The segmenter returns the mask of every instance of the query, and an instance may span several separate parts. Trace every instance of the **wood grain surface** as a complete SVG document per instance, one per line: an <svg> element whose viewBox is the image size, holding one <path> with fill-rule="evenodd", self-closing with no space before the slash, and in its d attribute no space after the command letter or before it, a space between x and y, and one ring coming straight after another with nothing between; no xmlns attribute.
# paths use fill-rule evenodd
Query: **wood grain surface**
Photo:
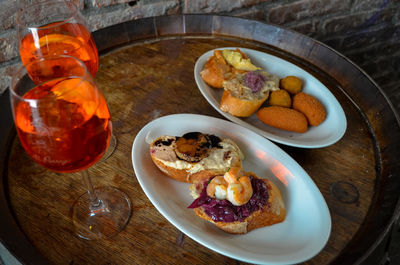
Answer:
<svg viewBox="0 0 400 265"><path fill-rule="evenodd" d="M144 193L136 179L131 160L131 148L135 136L144 125L158 117L176 113L192 113L224 118L212 108L201 94L194 81L193 68L198 57L207 51L218 47L237 46L254 49L276 55L301 67L316 77L331 91L341 104L347 119L347 131L341 140L327 148L305 149L278 145L298 162L314 181L326 200L332 217L332 230L328 243L320 253L303 264L349 264L366 253L369 247L383 236L382 230L370 229L383 223L388 226L398 195L391 198L391 203L386 203L385 191L398 186L391 184L390 175L399 172L399 167L393 164L394 148L399 146L398 140L394 146L384 127L397 120L386 104L373 105L371 97L383 102L379 90L366 90L368 97L362 94L360 87L351 87L348 77L329 64L316 63L318 58L328 58L333 55L329 49L318 57L314 54L320 47L314 44L309 52L309 60L302 59L307 52L300 52L302 46L307 47L309 39L304 39L299 45L297 56L284 50L285 45L278 47L263 42L224 35L175 35L174 24L158 28L159 37L148 37L152 29L139 21L144 27L140 28L142 38L135 38L136 27L127 31L130 35L116 34L120 28L106 29L97 40L102 52L96 81L106 98L113 118L113 130L118 142L117 148L111 157L91 168L90 173L95 186L111 185L121 189L131 198L133 206L132 217L126 228L113 238L97 241L85 241L74 236L70 218L72 204L85 190L80 174L60 174L49 171L36 164L26 155L17 138L13 142L7 157L3 182L6 199L13 217L27 239L40 254L52 264L238 264L242 263L208 249L183 234L165 219L154 207ZM209 28L208 20L201 17L196 24L201 28ZM360 86L369 79L356 76L351 82L360 81ZM112 44L108 42L111 35L106 33L114 32L115 39ZM398 124L394 124L394 136L398 135ZM382 208L387 209L384 215L376 216ZM217 32L220 24L211 27ZM163 29L168 29L167 33L160 34ZM296 40L291 34L287 39ZM190 33L191 27L185 30ZM369 244L361 247L362 243Z"/></svg>
<svg viewBox="0 0 400 265"><path fill-rule="evenodd" d="M130 154L133 140L140 129L149 122L158 117L175 113L194 113L220 117L201 95L194 81L193 68L196 59L205 52L216 47L235 46L257 48L245 43L205 39L183 39L177 38L121 48L101 57L99 71L96 77L97 84L106 96L113 119L114 131L118 141L118 145L113 155L104 162L98 164L90 170L95 186L111 185L120 188L128 194L133 204L133 212L131 220L125 230L112 239L102 241L88 242L74 237L70 220L71 206L76 198L85 191L80 174L60 174L49 171L36 164L29 158L16 140L9 161L9 191L11 204L20 225L37 249L52 262L56 264L145 264L149 263L162 264L173 264L179 261L195 264L219 263L234 264L236 262L203 247L186 236L183 243L179 238L182 234L164 218L152 205L140 187L133 170ZM307 264L327 264L336 257L358 230L368 211L374 190L375 172L374 144L362 117L356 108L343 94L333 91L343 107L348 119L348 129L343 139L330 147L315 149L307 149L291 148L281 145L310 175L324 195L332 215L332 234L327 245L321 253ZM359 193L359 198L349 203L340 201L332 195L331 190L339 180L354 186ZM332 85L322 79L328 87Z"/></svg>

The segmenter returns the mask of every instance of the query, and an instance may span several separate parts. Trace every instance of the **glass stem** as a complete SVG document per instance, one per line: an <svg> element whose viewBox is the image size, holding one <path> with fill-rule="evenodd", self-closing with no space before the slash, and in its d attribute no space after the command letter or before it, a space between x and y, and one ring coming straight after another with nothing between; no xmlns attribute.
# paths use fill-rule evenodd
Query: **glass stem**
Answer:
<svg viewBox="0 0 400 265"><path fill-rule="evenodd" d="M88 171L89 170L83 170L82 173L82 177L87 188L88 195L90 200L90 209L92 210L100 208L102 203L101 200L99 200L95 192L89 176Z"/></svg>

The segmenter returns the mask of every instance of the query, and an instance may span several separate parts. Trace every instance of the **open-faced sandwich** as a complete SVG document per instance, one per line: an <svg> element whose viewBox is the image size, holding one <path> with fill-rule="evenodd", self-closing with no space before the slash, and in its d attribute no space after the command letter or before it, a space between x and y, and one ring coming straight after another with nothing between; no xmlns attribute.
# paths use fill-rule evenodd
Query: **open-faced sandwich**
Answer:
<svg viewBox="0 0 400 265"><path fill-rule="evenodd" d="M224 91L221 98L220 105L220 109L233 115L239 117L246 117L250 116L257 111L260 107L268 98L270 91L274 91L279 89L279 78L264 71L250 71L243 74L237 74L229 80L223 82Z"/></svg>
<svg viewBox="0 0 400 265"><path fill-rule="evenodd" d="M196 181L200 181L216 174L222 174L232 167L240 167L243 155L238 146L232 140L221 138L217 136L209 134L205 134L198 132L192 132L179 136L162 136L153 141L150 147L150 154L153 161L158 168L168 176L179 181L192 183Z"/></svg>
<svg viewBox="0 0 400 265"><path fill-rule="evenodd" d="M195 200L188 208L193 208L196 215L215 224L219 228L229 233L238 234L246 233L254 229L275 224L284 221L286 214L285 205L279 188L268 180L259 178L256 174L243 171L242 166L243 155L237 145L232 140L198 132L189 132L180 137L176 136L162 136L153 141L150 147L150 154L153 161L158 168L168 176L175 180L192 183L190 187L191 193Z"/></svg>
<svg viewBox="0 0 400 265"><path fill-rule="evenodd" d="M286 214L285 205L279 189L273 183L266 179L262 179L250 172L243 172L241 168L234 167L224 174L214 176L209 179L202 182L196 183L191 186L192 195L195 199L188 208L193 208L196 215L214 224L219 228L229 233L238 234L243 234L255 229L275 224L284 221Z"/></svg>

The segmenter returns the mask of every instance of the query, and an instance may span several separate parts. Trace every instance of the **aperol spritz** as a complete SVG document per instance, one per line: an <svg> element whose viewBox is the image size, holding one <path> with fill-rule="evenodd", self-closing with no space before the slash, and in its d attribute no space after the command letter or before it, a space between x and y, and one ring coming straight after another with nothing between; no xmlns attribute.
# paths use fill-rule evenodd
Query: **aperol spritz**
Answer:
<svg viewBox="0 0 400 265"><path fill-rule="evenodd" d="M92 84L79 78L57 78L57 79L42 83L23 95L24 100L19 102L15 108L15 123L20 140L27 153L38 163L45 167L58 172L69 172L80 171L89 167L99 160L108 146L111 133L110 115L104 98ZM38 101L36 108L30 106L30 98Z"/></svg>
<svg viewBox="0 0 400 265"><path fill-rule="evenodd" d="M84 19L74 2L67 0L53 0L51 1L41 1L27 6L17 13L16 20L17 35L19 42L19 52L22 63L26 66L33 61L47 56L62 55L69 55L77 58L84 62L87 68L94 77L98 71L99 61L97 47ZM36 84L40 84L43 78L43 65L30 65L27 69L29 75ZM106 160L115 150L117 143L115 136L112 133L109 147L102 159L102 161ZM47 75L52 75L54 71L58 70L54 67L47 67L48 72ZM56 65L63 62L55 62Z"/></svg>
<svg viewBox="0 0 400 265"><path fill-rule="evenodd" d="M40 165L57 172L72 172L81 171L88 192L79 197L72 209L72 219L77 235L85 239L95 239L112 236L122 230L128 222L131 212L130 201L126 194L113 187L101 187L94 189L91 183L87 170L102 157L109 144L112 129L110 113L103 95L97 88L92 77L83 62L74 57L63 55L57 55L35 60L22 67L13 75L10 96L14 119L20 142L28 154ZM27 69L37 69L36 73L41 83L37 84L28 77Z"/></svg>
<svg viewBox="0 0 400 265"><path fill-rule="evenodd" d="M26 65L36 59L43 58L50 55L69 55L77 58L84 62L87 68L94 77L97 72L99 61L97 48L92 36L87 27L84 19L80 14L77 7L72 2L66 1L48 1L46 2L41 2L28 6L17 14L16 22L19 41L19 52L23 64Z"/></svg>

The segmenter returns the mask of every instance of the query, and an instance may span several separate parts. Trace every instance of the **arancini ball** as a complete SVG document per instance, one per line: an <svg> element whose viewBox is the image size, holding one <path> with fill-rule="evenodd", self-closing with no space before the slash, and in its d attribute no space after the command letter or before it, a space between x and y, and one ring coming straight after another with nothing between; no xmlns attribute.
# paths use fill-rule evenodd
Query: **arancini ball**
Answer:
<svg viewBox="0 0 400 265"><path fill-rule="evenodd" d="M302 91L302 80L299 78L295 76L286 76L286 77L280 80L280 87L281 89L285 89L287 91L291 94L294 95Z"/></svg>
<svg viewBox="0 0 400 265"><path fill-rule="evenodd" d="M270 106L279 106L291 108L292 102L290 95L286 90L280 89L281 90L276 90L271 92L269 98L268 102Z"/></svg>

